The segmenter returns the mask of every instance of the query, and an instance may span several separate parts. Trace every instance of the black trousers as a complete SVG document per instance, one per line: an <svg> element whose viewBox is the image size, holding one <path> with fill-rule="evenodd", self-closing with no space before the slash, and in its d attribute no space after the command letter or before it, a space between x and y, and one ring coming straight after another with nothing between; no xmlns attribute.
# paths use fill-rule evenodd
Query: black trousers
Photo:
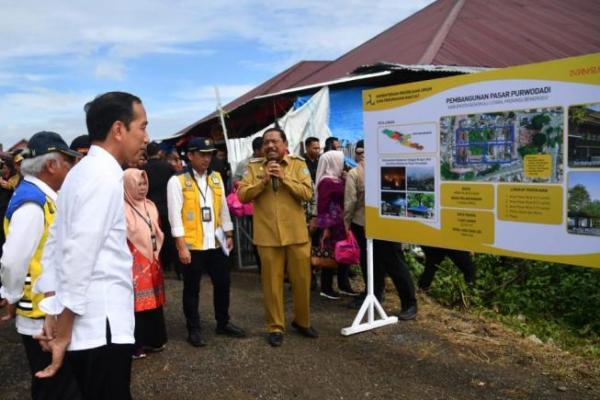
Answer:
<svg viewBox="0 0 600 400"><path fill-rule="evenodd" d="M381 302L385 288L385 275L389 275L398 293L401 303L402 310L416 305L415 287L407 264L402 253L398 251L395 243L381 240L373 240L374 262L373 261L374 289L374 294ZM364 227L356 224L352 223L350 227L359 245L361 252L361 269L366 287L367 281L367 243Z"/></svg>
<svg viewBox="0 0 600 400"><path fill-rule="evenodd" d="M409 269L403 255L397 248L395 243L381 240L373 240L374 260L374 291L377 298L381 301L385 288L385 278L386 274L390 277L398 293L401 303L402 310L406 309L412 306L416 305L415 289Z"/></svg>
<svg viewBox="0 0 600 400"><path fill-rule="evenodd" d="M188 265L182 265L183 279L183 309L186 321L188 331L200 330L199 297L200 299L200 284L202 275L205 271L210 276L213 286L213 301L215 318L218 326L225 326L229 321L229 314L228 314L230 295L230 272L227 263L227 258L223 253L221 249L212 249L201 251L191 251L191 263Z"/></svg>
<svg viewBox="0 0 600 400"><path fill-rule="evenodd" d="M360 250L360 264L363 280L365 284L365 295L367 288L367 243L365 235L365 231L364 227L354 223L351 223L350 228L356 239L358 243Z"/></svg>
<svg viewBox="0 0 600 400"><path fill-rule="evenodd" d="M343 264L338 264L338 268L325 268L321 270L321 290L327 292L333 291L333 277L337 272L337 277L338 289L348 291L352 289L349 279L349 265Z"/></svg>
<svg viewBox="0 0 600 400"><path fill-rule="evenodd" d="M160 251L159 256L160 261L162 266L165 271L168 271L178 263L178 259L177 252L175 245L174 240L171 234L171 227L167 215L161 215L159 216L161 227L164 233L164 238L163 245Z"/></svg>
<svg viewBox="0 0 600 400"><path fill-rule="evenodd" d="M50 378L40 379L35 377L35 373L44 369L51 363L52 354L43 351L38 341L27 335L21 335L25 349L32 377L31 384L31 395L33 400L78 400L82 398L79 389L78 385L69 362L65 361L54 377Z"/></svg>
<svg viewBox="0 0 600 400"><path fill-rule="evenodd" d="M465 251L447 249L425 246L421 246L426 258L424 271L420 277L418 283L419 287L423 289L429 288L433 280L439 264L447 257L462 271L466 284L473 284L475 280L475 267L470 253Z"/></svg>
<svg viewBox="0 0 600 400"><path fill-rule="evenodd" d="M119 399L127 400L131 399L130 387L133 344L112 344L110 326L107 319L107 345L91 349L67 352L66 359L70 364L81 393L84 400L114 400Z"/></svg>

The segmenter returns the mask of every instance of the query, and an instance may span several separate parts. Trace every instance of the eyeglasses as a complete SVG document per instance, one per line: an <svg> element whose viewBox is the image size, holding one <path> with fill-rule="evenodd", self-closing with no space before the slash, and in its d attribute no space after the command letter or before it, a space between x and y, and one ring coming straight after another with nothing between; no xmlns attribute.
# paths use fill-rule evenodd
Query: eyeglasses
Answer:
<svg viewBox="0 0 600 400"><path fill-rule="evenodd" d="M356 149L355 152L356 155L360 155L364 154L364 150L360 149Z"/></svg>

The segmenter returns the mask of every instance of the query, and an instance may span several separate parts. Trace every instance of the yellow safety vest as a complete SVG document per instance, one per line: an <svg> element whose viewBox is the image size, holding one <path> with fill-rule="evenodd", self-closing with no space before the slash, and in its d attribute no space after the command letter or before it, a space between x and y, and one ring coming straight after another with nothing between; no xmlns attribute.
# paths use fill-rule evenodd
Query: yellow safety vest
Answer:
<svg viewBox="0 0 600 400"><path fill-rule="evenodd" d="M182 190L183 200L182 211L181 209L184 232L184 239L187 245L190 250L203 250L203 234L201 208L204 206L197 184L193 181L193 177L189 171L178 175ZM207 177L208 186L212 192L213 196L213 206L211 212L216 229L222 225L221 214L223 188L221 176L218 172L211 172Z"/></svg>
<svg viewBox="0 0 600 400"><path fill-rule="evenodd" d="M16 314L33 319L45 318L45 314L39 309L39 302L44 298L44 294L32 292L33 286L43 271L41 261L43 252L48 235L49 228L54 220L56 207L53 201L48 197L44 195L39 188L27 181L23 181L13 196L11 200L13 207L9 204L8 211L4 221L4 228L6 236L8 237L10 219L15 210L21 205L30 202L42 205L44 212L44 230L41 238L30 262L27 276L24 285L22 298L18 301L17 305ZM28 192L20 197L21 192ZM40 192L34 193L36 188ZM43 205L39 202L43 198Z"/></svg>

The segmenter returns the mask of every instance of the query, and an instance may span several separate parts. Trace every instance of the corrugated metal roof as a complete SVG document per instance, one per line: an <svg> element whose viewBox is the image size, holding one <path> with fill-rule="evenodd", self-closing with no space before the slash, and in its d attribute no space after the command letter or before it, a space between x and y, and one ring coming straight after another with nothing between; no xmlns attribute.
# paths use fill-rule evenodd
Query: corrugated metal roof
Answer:
<svg viewBox="0 0 600 400"><path fill-rule="evenodd" d="M420 64L463 65L489 67L503 67L600 52L600 0L539 0L535 1L515 0L492 1L488 0L439 0L340 57L298 84L302 86L336 79L352 73L357 66L385 62L403 64ZM423 60L423 55L434 50L428 60Z"/></svg>
<svg viewBox="0 0 600 400"><path fill-rule="evenodd" d="M331 81L342 81L346 78L363 73L370 73L380 65L395 65L400 69L424 64L449 68L453 66L490 67L495 68L543 61L600 52L600 0L504 0L500 1L484 0L438 0L333 61L306 61L298 63L225 106L225 111L231 111L257 97L282 92L294 88L318 86ZM174 135L180 136L201 123L216 117L216 111Z"/></svg>

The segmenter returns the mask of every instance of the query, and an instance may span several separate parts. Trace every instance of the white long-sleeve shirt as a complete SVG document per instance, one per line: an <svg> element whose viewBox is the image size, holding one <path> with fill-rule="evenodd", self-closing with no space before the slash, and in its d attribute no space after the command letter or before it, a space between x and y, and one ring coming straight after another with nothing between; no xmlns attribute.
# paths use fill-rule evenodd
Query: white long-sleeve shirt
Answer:
<svg viewBox="0 0 600 400"><path fill-rule="evenodd" d="M25 282L31 260L44 233L44 210L37 204L29 202L20 206L13 214L9 223L9 234L3 247L3 253L0 262L0 277L3 285L0 289L0 294L11 304L17 303L22 297ZM17 330L22 335L35 335L41 333L44 319L32 319L17 314L15 321ZM57 196L56 192L45 183L39 179L30 175L25 175L24 180L33 183L48 197L55 202ZM30 283L35 284L37 280Z"/></svg>
<svg viewBox="0 0 600 400"><path fill-rule="evenodd" d="M168 215L171 228L172 237L180 237L184 236L184 229L181 212L183 205L183 197L181 183L177 176L172 176L169 180L167 186ZM202 206L211 208L213 211L214 197L212 191L208 185L206 172L201 176L193 169L194 178L205 197ZM202 222L203 236L203 249L212 249L216 248L214 217L213 215L210 222ZM221 181L222 196L221 194L221 221L223 232L234 230L226 200L225 190Z"/></svg>
<svg viewBox="0 0 600 400"><path fill-rule="evenodd" d="M76 314L69 350L84 350L106 345L106 321L110 323L112 342L117 344L134 343L134 322L132 268L132 257L127 245L126 226L124 211L123 171L115 158L101 147L92 145L88 154L69 172L58 197L57 206L58 212L46 246L43 265L56 278L44 282L43 291L55 290L56 296L44 299L41 303L42 310L51 314L58 314L66 307Z"/></svg>

